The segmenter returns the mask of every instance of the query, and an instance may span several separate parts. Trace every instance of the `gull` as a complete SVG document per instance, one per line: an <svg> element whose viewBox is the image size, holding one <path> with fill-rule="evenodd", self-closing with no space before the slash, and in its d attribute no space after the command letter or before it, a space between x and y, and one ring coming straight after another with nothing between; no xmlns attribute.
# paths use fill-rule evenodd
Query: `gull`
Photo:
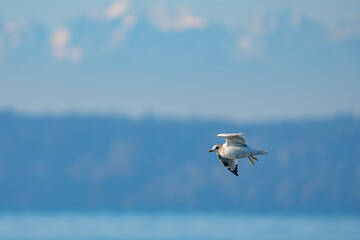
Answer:
<svg viewBox="0 0 360 240"><path fill-rule="evenodd" d="M226 140L225 144L218 144L214 145L212 149L207 152L215 152L218 158L224 166L237 176L238 176L238 159L247 157L254 166L255 166L254 160L258 161L259 160L253 156L258 155L264 155L269 152L265 150L255 150L251 148L246 144L246 140L242 137L246 133L224 133L216 135Z"/></svg>

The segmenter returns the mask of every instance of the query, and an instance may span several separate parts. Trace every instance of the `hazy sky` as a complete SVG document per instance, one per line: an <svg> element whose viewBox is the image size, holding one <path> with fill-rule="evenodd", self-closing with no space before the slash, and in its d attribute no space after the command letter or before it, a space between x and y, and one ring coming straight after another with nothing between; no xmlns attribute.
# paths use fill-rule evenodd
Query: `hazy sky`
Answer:
<svg viewBox="0 0 360 240"><path fill-rule="evenodd" d="M360 69L360 1L287 1L283 0L265 1L218 1L172 1L149 0L135 1L66 0L60 1L28 0L0 1L0 109L13 109L35 113L97 112L122 114L135 117L151 114L162 117L196 117L250 121L307 117L324 117L342 113L360 114Z"/></svg>
<svg viewBox="0 0 360 240"><path fill-rule="evenodd" d="M200 0L139 0L135 1L130 1L141 11L146 11L150 8L158 4L179 5L187 6L197 13L213 22L233 26L245 23L254 11L261 9L268 12L278 13L282 11L294 11L302 16L307 17L326 25L336 25L350 17L359 17L360 9L360 2L356 0L347 0L343 1L335 0L316 0L312 1L296 0L291 1L283 0L275 0L271 1L263 0L245 0L241 1L235 0L229 0L225 1L217 0L208 1ZM56 1L38 0L29 1L25 0L15 0L11 1L0 1L0 15L3 20L34 19L49 27L53 27L60 26L71 21L88 12L105 6L115 2L112 0L79 0L75 1L69 0Z"/></svg>

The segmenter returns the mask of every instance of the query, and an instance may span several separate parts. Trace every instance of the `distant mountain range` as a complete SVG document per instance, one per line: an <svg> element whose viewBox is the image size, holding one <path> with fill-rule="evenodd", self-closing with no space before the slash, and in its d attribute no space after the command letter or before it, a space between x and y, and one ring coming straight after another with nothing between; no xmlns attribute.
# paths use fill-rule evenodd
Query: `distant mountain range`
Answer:
<svg viewBox="0 0 360 240"><path fill-rule="evenodd" d="M90 115L32 116L3 111L0 116L0 210L102 210L106 209L121 210L201 210L292 212L328 212L347 213L360 211L360 120L349 117L341 117L330 119L270 123L240 124L217 121L191 120L170 120L147 117L140 120L133 120L123 117ZM214 154L206 153L212 146L223 141L215 135L221 132L246 132L249 145L259 149L267 149L270 153L266 156L261 156L255 167L246 159L239 161L239 177L235 176L222 166Z"/></svg>

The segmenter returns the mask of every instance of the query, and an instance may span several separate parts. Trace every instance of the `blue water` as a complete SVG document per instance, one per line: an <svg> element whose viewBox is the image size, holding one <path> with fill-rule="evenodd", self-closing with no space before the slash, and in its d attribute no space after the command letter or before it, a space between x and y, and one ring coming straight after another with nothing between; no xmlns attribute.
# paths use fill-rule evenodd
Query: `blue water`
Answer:
<svg viewBox="0 0 360 240"><path fill-rule="evenodd" d="M307 216L253 215L207 214L143 214L119 213L115 214L103 213L17 213L13 214L0 214L0 240L33 240L41 239L54 240L117 239L158 239L216 239L227 240L244 239L248 240L281 239L287 240L294 239L305 240L310 239L319 240L360 239L360 217L338 216Z"/></svg>

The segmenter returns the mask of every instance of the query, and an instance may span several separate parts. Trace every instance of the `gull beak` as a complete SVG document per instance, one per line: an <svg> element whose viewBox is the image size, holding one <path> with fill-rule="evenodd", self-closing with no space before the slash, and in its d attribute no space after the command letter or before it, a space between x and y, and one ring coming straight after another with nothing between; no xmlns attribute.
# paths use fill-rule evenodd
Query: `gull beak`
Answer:
<svg viewBox="0 0 360 240"><path fill-rule="evenodd" d="M212 149L207 152L210 153L214 151L214 149L213 151Z"/></svg>

